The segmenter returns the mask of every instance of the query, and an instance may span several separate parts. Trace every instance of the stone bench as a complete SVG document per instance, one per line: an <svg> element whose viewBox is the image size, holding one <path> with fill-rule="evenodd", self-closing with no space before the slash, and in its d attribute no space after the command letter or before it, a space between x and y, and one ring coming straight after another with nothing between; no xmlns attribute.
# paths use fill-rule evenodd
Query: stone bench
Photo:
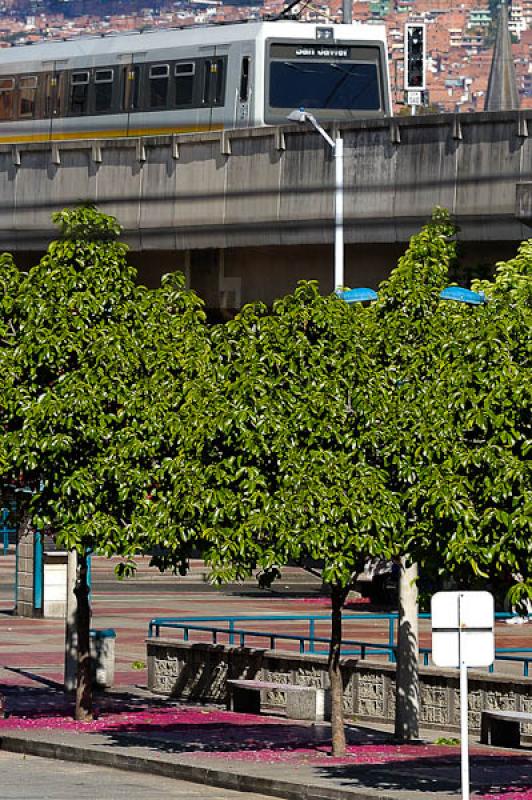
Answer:
<svg viewBox="0 0 532 800"><path fill-rule="evenodd" d="M227 679L228 687L229 709L236 712L259 714L261 710L261 703L265 701L265 695L270 691L281 691L286 693L286 714L288 718L302 720L321 721L325 719L327 693L324 689L306 686L257 680L235 679Z"/></svg>
<svg viewBox="0 0 532 800"><path fill-rule="evenodd" d="M532 713L507 710L483 710L481 713L481 743L516 748L520 747L520 725L526 723L532 723Z"/></svg>

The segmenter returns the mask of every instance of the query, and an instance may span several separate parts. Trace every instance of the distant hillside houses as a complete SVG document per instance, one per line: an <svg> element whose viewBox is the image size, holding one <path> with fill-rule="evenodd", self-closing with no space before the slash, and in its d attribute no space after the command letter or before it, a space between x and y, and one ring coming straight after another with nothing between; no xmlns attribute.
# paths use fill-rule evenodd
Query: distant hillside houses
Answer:
<svg viewBox="0 0 532 800"><path fill-rule="evenodd" d="M395 113L407 112L404 102L404 24L411 19L425 21L427 33L427 80L426 111L467 111L482 110L489 76L498 0L463 0L455 3L448 0L353 0L353 20L385 23L388 33L391 80ZM103 32L115 33L145 29L274 17L287 5L283 0L0 0L0 46ZM513 39L513 53L521 107L532 108L532 0L513 0L510 7L509 26ZM310 21L341 21L343 0L302 0L300 7L295 6L293 12Z"/></svg>

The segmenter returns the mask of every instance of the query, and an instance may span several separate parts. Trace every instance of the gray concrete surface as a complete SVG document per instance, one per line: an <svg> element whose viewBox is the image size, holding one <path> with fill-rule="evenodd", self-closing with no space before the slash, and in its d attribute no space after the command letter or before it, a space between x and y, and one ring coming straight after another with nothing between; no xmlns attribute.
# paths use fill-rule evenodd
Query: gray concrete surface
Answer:
<svg viewBox="0 0 532 800"><path fill-rule="evenodd" d="M258 299L268 302L294 288L298 279L317 279L325 292L332 288L332 245L334 233L334 163L328 148L312 128L294 126L283 128L263 128L171 137L146 137L140 149L138 139L101 141L101 162L94 162L92 141L65 142L53 147L45 142L0 147L0 250L20 251L21 265L26 267L33 253L44 250L56 232L50 220L51 213L67 205L90 201L121 220L126 240L139 258L142 281L156 283L160 271L184 270L191 285L213 309L230 309ZM532 234L532 110L438 115L352 122L339 126L344 142L346 285L378 285L396 261L397 251L428 220L435 205L446 206L460 224L459 242L473 247L470 259L474 267L512 256L514 247Z"/></svg>
<svg viewBox="0 0 532 800"><path fill-rule="evenodd" d="M460 757L458 748L448 748L448 755L430 754L421 746L419 757L403 759L399 753L395 759L382 763L378 756L355 758L349 763L326 759L320 763L310 763L302 759L286 763L269 760L242 760L202 752L201 748L188 752L180 750L167 731L128 734L75 732L42 730L17 730L2 732L0 744L2 750L76 762L82 765L110 766L124 772L157 775L178 780L188 780L202 785L240 791L244 797L253 797L255 791L286 800L427 800L456 800L460 795ZM532 791L532 759L523 752L475 746L471 741L471 791L473 796L486 800L493 796L500 800L515 800L516 795L528 800ZM90 800L105 800L97 794ZM376 736L368 731L367 741Z"/></svg>
<svg viewBox="0 0 532 800"><path fill-rule="evenodd" d="M146 774L128 773L105 767L54 760L0 751L0 793L3 800L148 800L157 796L168 800L244 800L268 800L264 795L239 792Z"/></svg>
<svg viewBox="0 0 532 800"><path fill-rule="evenodd" d="M54 160L49 142L0 147L0 245L12 249L40 249L53 231L49 213L65 205L90 200L119 217L134 250L177 250L333 242L334 166L329 149L310 127L291 126L284 128L259 128L218 133L143 138L140 152L137 139L103 140L100 144L101 162L94 162L92 141L67 142L54 145ZM527 203L517 198L532 191L531 110L466 114L447 114L352 122L338 126L344 140L344 175L346 242L404 242L426 219L437 204L457 215L463 240L523 240Z"/></svg>

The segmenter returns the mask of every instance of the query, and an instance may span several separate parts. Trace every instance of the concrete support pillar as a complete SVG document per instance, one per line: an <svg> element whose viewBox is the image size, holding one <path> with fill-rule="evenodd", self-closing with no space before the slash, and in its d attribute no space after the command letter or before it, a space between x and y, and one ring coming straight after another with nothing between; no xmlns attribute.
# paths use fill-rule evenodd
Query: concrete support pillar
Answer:
<svg viewBox="0 0 532 800"><path fill-rule="evenodd" d="M30 515L25 515L17 531L16 548L16 595L15 612L18 616L29 617L42 616L43 582L43 548L41 534L32 527Z"/></svg>

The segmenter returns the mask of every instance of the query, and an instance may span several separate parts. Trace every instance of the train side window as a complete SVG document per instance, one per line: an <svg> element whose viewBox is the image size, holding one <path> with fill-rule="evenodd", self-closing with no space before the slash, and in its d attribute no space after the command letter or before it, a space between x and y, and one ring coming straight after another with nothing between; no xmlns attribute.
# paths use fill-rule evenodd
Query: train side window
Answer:
<svg viewBox="0 0 532 800"><path fill-rule="evenodd" d="M124 68L124 88L123 107L125 111L133 111L139 108L140 71L140 65L131 65Z"/></svg>
<svg viewBox="0 0 532 800"><path fill-rule="evenodd" d="M250 61L250 57L246 56L242 58L241 67L240 85L239 94L239 98L240 102L244 102L248 101L249 97L249 83Z"/></svg>
<svg viewBox="0 0 532 800"><path fill-rule="evenodd" d="M14 77L4 77L0 79L0 121L6 121L14 118L14 95L15 81Z"/></svg>
<svg viewBox="0 0 532 800"><path fill-rule="evenodd" d="M24 76L19 78L19 116L22 118L33 118L35 114L38 80L37 76Z"/></svg>
<svg viewBox="0 0 532 800"><path fill-rule="evenodd" d="M71 74L69 102L68 111L77 115L86 114L88 111L89 85L89 71L75 72Z"/></svg>
<svg viewBox="0 0 532 800"><path fill-rule="evenodd" d="M113 87L114 73L113 69L96 69L94 76L94 109L96 113L103 113L111 109L113 97Z"/></svg>
<svg viewBox="0 0 532 800"><path fill-rule="evenodd" d="M159 64L150 66L149 75L149 109L163 108L167 107L168 90L169 84L169 64Z"/></svg>
<svg viewBox="0 0 532 800"><path fill-rule="evenodd" d="M175 78L175 105L179 107L182 106L191 106L193 102L194 83L195 71L195 62L182 62L175 64L174 72Z"/></svg>

